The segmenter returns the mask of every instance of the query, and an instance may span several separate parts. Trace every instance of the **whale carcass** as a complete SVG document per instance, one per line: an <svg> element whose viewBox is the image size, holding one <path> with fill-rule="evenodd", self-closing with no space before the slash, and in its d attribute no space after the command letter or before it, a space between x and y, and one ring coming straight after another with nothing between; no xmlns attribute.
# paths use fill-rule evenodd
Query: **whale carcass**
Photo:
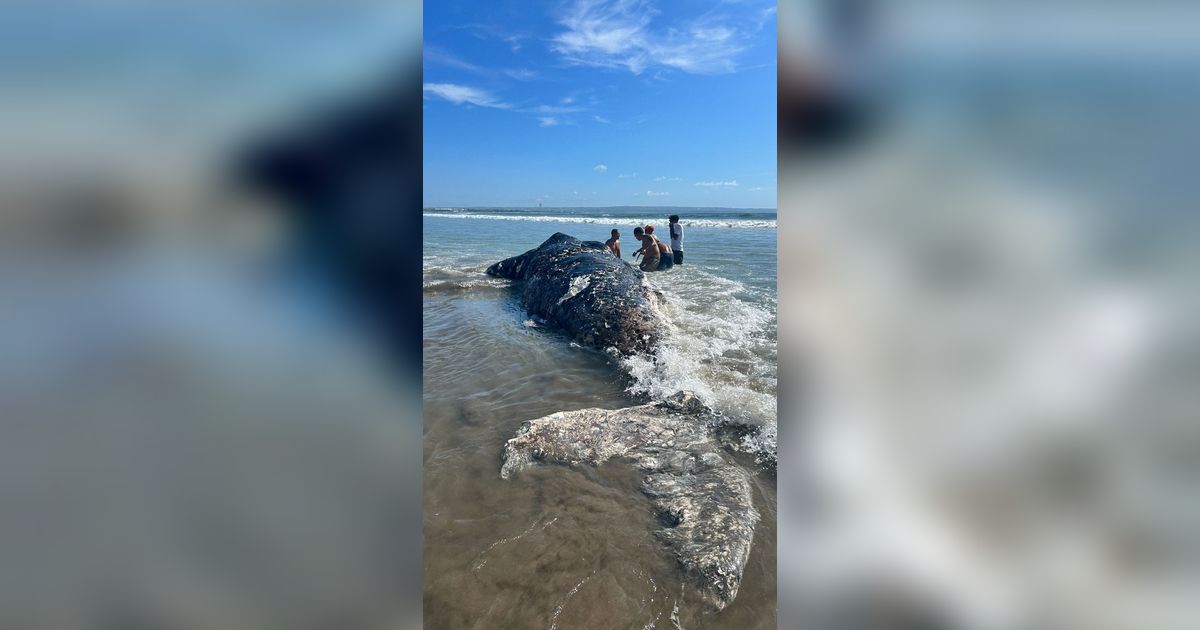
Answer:
<svg viewBox="0 0 1200 630"><path fill-rule="evenodd" d="M603 244L597 241L583 241L562 233L556 233L536 248L494 264L486 270L486 274L523 282L518 288L523 305L529 313L557 326L583 344L602 349L614 348L625 355L651 351L661 335L656 293L640 270L615 257Z"/></svg>
<svg viewBox="0 0 1200 630"><path fill-rule="evenodd" d="M736 597L759 516L753 506L750 473L728 461L702 420L708 410L691 393L681 391L664 401L615 410L589 409L556 413L526 422L504 447L501 477L507 479L519 471L538 464L599 465L612 458L626 459L646 473L641 488L649 498L664 528L655 532L710 604L720 611Z"/></svg>

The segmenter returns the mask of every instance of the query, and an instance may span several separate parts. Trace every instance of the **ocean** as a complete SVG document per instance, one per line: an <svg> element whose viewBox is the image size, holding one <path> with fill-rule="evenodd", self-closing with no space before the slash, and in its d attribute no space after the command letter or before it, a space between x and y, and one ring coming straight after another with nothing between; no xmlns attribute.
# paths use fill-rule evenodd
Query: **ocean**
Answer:
<svg viewBox="0 0 1200 630"><path fill-rule="evenodd" d="M776 273L776 215L774 210L627 207L623 208L428 208L424 214L424 521L425 621L433 627L668 627L673 622L684 627L775 627ZM658 527L634 469L615 463L584 471L550 466L509 482L498 478L502 445L527 420L559 411L592 407L617 408L663 398L681 389L692 390L717 412L751 429L733 456L755 475L755 506L762 515L738 597L719 616L707 611L652 532ZM631 229L649 223L665 233L668 214L680 214L685 231L685 264L649 277L663 294L669 331L655 357L618 358L572 343L567 337L530 319L511 292L509 281L485 276L486 266L535 247L555 232L603 242L614 227L620 231L626 261L637 247Z"/></svg>

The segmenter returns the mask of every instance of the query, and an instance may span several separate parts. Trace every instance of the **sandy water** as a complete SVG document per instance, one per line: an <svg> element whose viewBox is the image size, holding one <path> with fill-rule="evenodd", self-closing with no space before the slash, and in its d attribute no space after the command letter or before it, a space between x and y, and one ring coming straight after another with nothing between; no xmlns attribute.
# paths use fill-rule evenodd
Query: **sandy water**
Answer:
<svg viewBox="0 0 1200 630"><path fill-rule="evenodd" d="M425 216L424 371L424 620L435 628L775 628L775 481L772 469L759 463L772 453L775 409L774 228L692 226L685 240L688 264L651 278L666 294L673 330L661 352L665 365L634 361L621 365L602 353L577 346L556 332L531 324L508 283L483 276L485 264L532 248L558 229L586 239L611 227L564 221ZM721 613L709 612L653 533L658 527L636 470L620 461L582 470L555 466L531 470L508 482L499 478L501 448L525 420L564 410L594 407L616 408L645 402L684 387L697 390L716 408L762 429L735 457L755 475L755 506L762 515L738 598ZM628 235L632 218L618 218L616 226ZM575 215L596 218L596 210L574 210Z"/></svg>

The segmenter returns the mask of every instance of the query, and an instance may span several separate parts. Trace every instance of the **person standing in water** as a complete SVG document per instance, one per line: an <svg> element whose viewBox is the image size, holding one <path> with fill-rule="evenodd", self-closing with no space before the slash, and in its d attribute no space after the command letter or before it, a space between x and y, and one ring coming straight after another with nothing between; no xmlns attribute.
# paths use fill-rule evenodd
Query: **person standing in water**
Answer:
<svg viewBox="0 0 1200 630"><path fill-rule="evenodd" d="M643 241L643 252L649 249L651 244L658 250L659 256L659 264L653 271L662 271L673 267L673 254L670 248L653 234L654 229L652 225L646 225L643 232L644 236Z"/></svg>
<svg viewBox="0 0 1200 630"><path fill-rule="evenodd" d="M633 233L635 238L642 242L642 246L634 255L635 260L638 255L642 255L642 260L638 268L645 272L657 271L660 263L660 255L656 240L652 234L646 234L642 227L635 227Z"/></svg>
<svg viewBox="0 0 1200 630"><path fill-rule="evenodd" d="M657 270L662 271L670 268L674 265L673 257L673 253L670 247L652 234L653 226L647 226L647 235L654 240L655 244L659 251L660 257L660 261Z"/></svg>
<svg viewBox="0 0 1200 630"><path fill-rule="evenodd" d="M683 238L683 231L682 226L679 222L679 215L671 215L669 218L669 224L670 246L673 252L673 258L674 264L683 264L683 250L682 246Z"/></svg>
<svg viewBox="0 0 1200 630"><path fill-rule="evenodd" d="M611 238L606 241L605 244L616 257L621 258L621 253L619 239L619 232L616 228L611 231Z"/></svg>

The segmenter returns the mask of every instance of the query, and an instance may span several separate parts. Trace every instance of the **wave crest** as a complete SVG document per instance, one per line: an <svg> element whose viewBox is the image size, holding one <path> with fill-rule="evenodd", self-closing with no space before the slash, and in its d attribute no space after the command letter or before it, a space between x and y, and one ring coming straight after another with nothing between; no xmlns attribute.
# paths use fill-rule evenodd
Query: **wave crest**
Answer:
<svg viewBox="0 0 1200 630"><path fill-rule="evenodd" d="M424 217L540 222L592 224L637 226L664 222L661 217L605 216L530 215L436 212L425 212ZM735 218L690 218L681 222L686 227L700 227L754 229L776 229L776 219Z"/></svg>

